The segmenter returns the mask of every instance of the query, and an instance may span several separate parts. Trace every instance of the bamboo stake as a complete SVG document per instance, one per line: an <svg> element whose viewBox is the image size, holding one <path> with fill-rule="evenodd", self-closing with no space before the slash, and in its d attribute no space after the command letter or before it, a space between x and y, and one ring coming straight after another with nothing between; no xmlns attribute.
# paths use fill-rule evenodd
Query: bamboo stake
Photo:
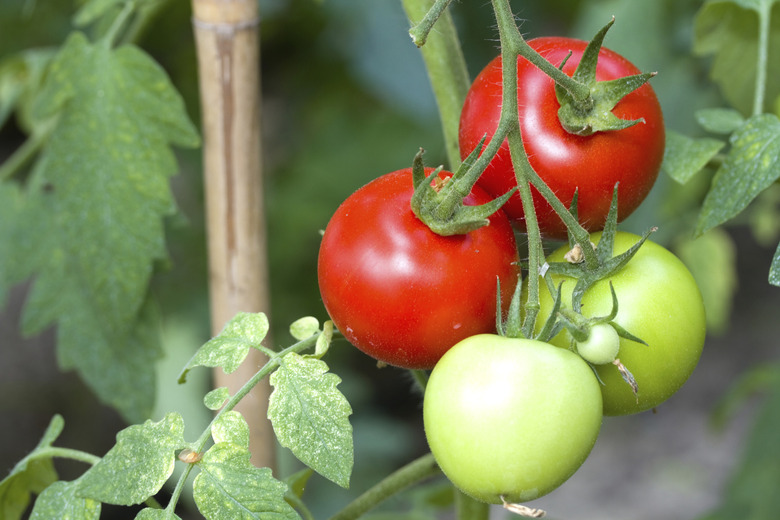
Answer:
<svg viewBox="0 0 780 520"><path fill-rule="evenodd" d="M238 311L269 312L268 275L260 144L259 13L257 0L192 0L200 82L204 141L204 164L212 331L215 336ZM237 407L250 425L250 447L253 465L274 468L275 446L273 432L267 417L267 407L270 388L266 380L258 385ZM248 358L236 372L227 376L219 368L213 373L215 387L228 386L232 395L267 360L262 353L253 349Z"/></svg>

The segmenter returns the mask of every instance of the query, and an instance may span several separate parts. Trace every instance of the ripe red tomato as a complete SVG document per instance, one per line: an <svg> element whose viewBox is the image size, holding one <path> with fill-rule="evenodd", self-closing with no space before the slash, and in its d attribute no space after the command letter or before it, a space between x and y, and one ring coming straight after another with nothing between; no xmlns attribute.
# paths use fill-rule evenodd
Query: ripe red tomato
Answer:
<svg viewBox="0 0 780 520"><path fill-rule="evenodd" d="M351 343L370 356L395 366L422 369L430 369L448 349L465 337L495 331L497 280L500 281L503 309L507 308L519 274L518 256L512 226L501 211L490 217L490 224L467 234L444 237L436 234L414 215L410 207L410 200L414 190L411 167L381 176L358 190L343 202L332 217L325 230L318 257L318 279L323 302L336 327ZM483 204L491 199L484 191L476 187L464 201L468 205ZM451 174L442 171L441 178Z"/></svg>
<svg viewBox="0 0 780 520"><path fill-rule="evenodd" d="M568 206L577 189L580 223L591 232L602 229L610 204L615 183L619 181L619 221L633 212L645 198L657 178L664 152L665 134L661 109L652 87L648 83L626 96L615 106L613 113L620 118L631 120L644 118L645 122L619 131L598 132L588 136L571 135L560 124L557 113L560 106L556 96L553 80L524 58L518 57L518 99L520 123L525 148L531 165L562 202ZM478 144L483 135L493 136L500 118L502 87L502 66L500 56L489 63L473 82L465 101L460 120L459 141L461 155L465 158ZM571 50L572 54L563 69L565 73L572 75L588 42L562 37L545 37L529 41L530 45L557 67ZM494 196L505 193L517 184L506 140L479 180L479 185ZM596 75L599 82L641 73L636 67L617 53L602 47L599 56ZM549 238L562 238L566 236L565 226L537 191L533 189L535 207L541 230ZM524 218L520 196L516 192L503 208L508 217L524 229Z"/></svg>

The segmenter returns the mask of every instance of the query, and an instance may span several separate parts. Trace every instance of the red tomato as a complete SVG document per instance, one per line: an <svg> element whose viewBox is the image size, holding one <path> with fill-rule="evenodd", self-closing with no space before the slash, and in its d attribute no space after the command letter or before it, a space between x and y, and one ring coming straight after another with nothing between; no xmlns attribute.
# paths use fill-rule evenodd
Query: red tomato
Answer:
<svg viewBox="0 0 780 520"><path fill-rule="evenodd" d="M625 97L615 106L613 113L623 119L633 120L641 118L646 120L627 129L595 133L589 136L580 136L568 133L559 122L557 113L560 106L556 96L553 80L524 58L518 57L518 99L520 122L524 145L531 165L568 208L576 189L580 223L590 231L601 230L608 212L615 183L619 181L619 220L624 219L636 209L650 191L658 174L664 152L665 134L661 109L653 89L647 83ZM477 146L483 135L493 136L498 124L501 107L502 81L501 60L500 56L489 63L472 84L461 114L459 136L460 152L464 158ZM530 45L557 67L571 50L572 54L563 69L565 73L572 75L588 42L562 37L545 37L529 41ZM517 184L506 140L479 180L479 185L494 196L504 193ZM636 67L617 53L602 47L599 56L596 75L598 81L610 80L641 73ZM542 232L553 239L566 237L566 227L540 195L532 187L536 212ZM516 192L503 208L511 220L524 229L524 218L520 196Z"/></svg>
<svg viewBox="0 0 780 520"><path fill-rule="evenodd" d="M413 186L411 167L381 176L358 190L343 202L328 224L321 244L318 261L318 279L323 302L336 327L353 345L376 359L398 367L430 369L450 347L468 336L495 331L497 279L500 281L503 309L507 308L519 274L518 256L512 226L501 211L490 217L490 224L467 234L444 237L436 234L414 215L410 207ZM464 202L469 206L489 202L490 196L476 186ZM442 171L440 178L451 174Z"/></svg>

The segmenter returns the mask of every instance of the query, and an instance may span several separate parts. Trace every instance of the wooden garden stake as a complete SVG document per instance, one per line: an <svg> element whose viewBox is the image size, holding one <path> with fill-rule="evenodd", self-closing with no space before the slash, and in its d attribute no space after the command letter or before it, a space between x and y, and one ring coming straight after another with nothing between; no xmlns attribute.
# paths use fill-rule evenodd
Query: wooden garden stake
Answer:
<svg viewBox="0 0 780 520"><path fill-rule="evenodd" d="M259 12L257 0L192 0L194 29L196 38L203 122L204 164L212 331L215 336L237 312L269 312L268 273L261 166L259 52ZM266 415L270 388L266 378L237 407L249 424L252 461L256 466L273 468L275 446L273 432ZM265 355L252 348L250 355L236 372L226 376L219 367L214 372L214 387L228 386L231 395L266 362Z"/></svg>

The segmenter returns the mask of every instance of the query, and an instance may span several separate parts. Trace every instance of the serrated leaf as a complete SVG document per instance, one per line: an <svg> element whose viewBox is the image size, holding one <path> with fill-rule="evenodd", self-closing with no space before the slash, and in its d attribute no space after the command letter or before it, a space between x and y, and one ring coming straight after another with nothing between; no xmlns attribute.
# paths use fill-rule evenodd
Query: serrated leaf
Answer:
<svg viewBox="0 0 780 520"><path fill-rule="evenodd" d="M217 418L212 426L212 437L215 443L228 443L247 448L249 447L249 427L243 416L235 410L230 411L222 414Z"/></svg>
<svg viewBox="0 0 780 520"><path fill-rule="evenodd" d="M211 410L217 410L221 408L230 396L229 393L229 389L226 387L219 387L207 393L204 397L204 402L205 406Z"/></svg>
<svg viewBox="0 0 780 520"><path fill-rule="evenodd" d="M58 481L47 487L39 496L36 501L29 520L48 520L59 518L71 520L91 520L100 518L101 503L87 498L76 496L77 482L68 482Z"/></svg>
<svg viewBox="0 0 780 520"><path fill-rule="evenodd" d="M319 359L303 357L291 352L282 358L279 369L271 375L270 382L274 389L269 400L268 416L281 445L290 449L297 458L323 476L343 487L348 488L353 462L352 428L348 418L352 410L344 395L336 388L342 379L328 371L327 365Z"/></svg>
<svg viewBox="0 0 780 520"><path fill-rule="evenodd" d="M319 331L319 322L315 317L307 316L297 320L290 325L290 334L297 340L301 341L311 336Z"/></svg>
<svg viewBox="0 0 780 520"><path fill-rule="evenodd" d="M757 196L780 177L780 119L772 114L763 114L749 118L744 126L731 135L731 148L723 164L713 179L711 187L703 203L697 226L697 233L701 234L739 214Z"/></svg>
<svg viewBox="0 0 780 520"><path fill-rule="evenodd" d="M131 426L117 433L117 443L96 465L91 468L80 478L77 493L80 496L115 505L132 505L141 503L158 492L173 472L177 450L185 446L183 435L184 425L182 417L177 413L169 413L159 422L146 421L144 424Z"/></svg>
<svg viewBox="0 0 780 520"><path fill-rule="evenodd" d="M680 184L684 184L697 173L703 169L706 165L726 144L716 139L708 138L693 139L670 130L666 135L666 141L662 169L673 179Z"/></svg>
<svg viewBox="0 0 780 520"><path fill-rule="evenodd" d="M136 515L135 520L182 520L179 516L174 513L167 510L150 508L145 508Z"/></svg>
<svg viewBox="0 0 780 520"><path fill-rule="evenodd" d="M776 286L780 287L780 243L775 252L770 268L768 280L770 284Z"/></svg>
<svg viewBox="0 0 780 520"><path fill-rule="evenodd" d="M710 77L720 86L728 102L744 114L752 113L757 68L758 30L758 13L775 1L772 0L711 0L703 5L696 16L694 26L694 52L700 55L714 55ZM780 92L780 60L769 58L768 63L766 90L766 100L773 100ZM770 21L770 27L768 55L771 57L780 54L780 16L775 12Z"/></svg>
<svg viewBox="0 0 780 520"><path fill-rule="evenodd" d="M780 466L777 462L780 458L780 445L777 441L777 433L780 429L780 378L775 378L774 383L758 414L751 433L746 443L746 450L728 486L723 504L713 513L705 517L709 520L774 520L780 507L780 495L776 492L780 485Z"/></svg>
<svg viewBox="0 0 780 520"><path fill-rule="evenodd" d="M699 110L695 113L695 117L700 126L707 131L718 134L729 135L740 127L745 123L745 118L737 110L725 108L710 108Z"/></svg>
<svg viewBox="0 0 780 520"><path fill-rule="evenodd" d="M58 357L64 368L76 368L103 401L116 406L125 417L136 422L148 416L154 396L154 360L159 356L158 333L149 324L144 308L154 263L166 257L163 220L175 210L168 179L178 169L169 144L195 146L199 139L179 97L162 69L142 51L130 45L116 49L89 43L83 34L71 35L51 64L33 110L35 118L58 121L42 150L29 182L30 208L36 211L37 250L28 261L36 277L32 294L25 306L23 327L27 333L35 333L52 324L58 324Z"/></svg>
<svg viewBox="0 0 780 520"><path fill-rule="evenodd" d="M0 517L4 520L18 520L28 507L31 493L38 494L58 479L51 457L44 457L38 458L40 452L50 447L61 433L64 427L64 421L61 415L54 415L41 439L34 450L16 464L9 474L0 483Z"/></svg>
<svg viewBox="0 0 780 520"><path fill-rule="evenodd" d="M179 383L183 383L186 379L187 372L192 368L200 366L212 367L220 367L227 373L231 373L237 369L249 353L250 348L259 348L269 329L269 324L266 315L262 313L252 313L240 312L225 326L218 336L214 337L200 348L186 366L179 378Z"/></svg>
<svg viewBox="0 0 780 520"><path fill-rule="evenodd" d="M687 240L681 241L676 249L676 253L690 270L700 287L706 311L707 328L716 334L724 332L729 324L733 297L738 285L738 279L736 271L736 247L728 234L720 229L713 229L694 240Z"/></svg>
<svg viewBox="0 0 780 520"><path fill-rule="evenodd" d="M228 443L218 443L208 450L199 464L201 471L193 481L194 498L199 511L209 520L237 519L248 520L294 520L300 518L291 506L283 499L288 486L273 478L270 468L257 468L250 463L250 454L246 447Z"/></svg>

